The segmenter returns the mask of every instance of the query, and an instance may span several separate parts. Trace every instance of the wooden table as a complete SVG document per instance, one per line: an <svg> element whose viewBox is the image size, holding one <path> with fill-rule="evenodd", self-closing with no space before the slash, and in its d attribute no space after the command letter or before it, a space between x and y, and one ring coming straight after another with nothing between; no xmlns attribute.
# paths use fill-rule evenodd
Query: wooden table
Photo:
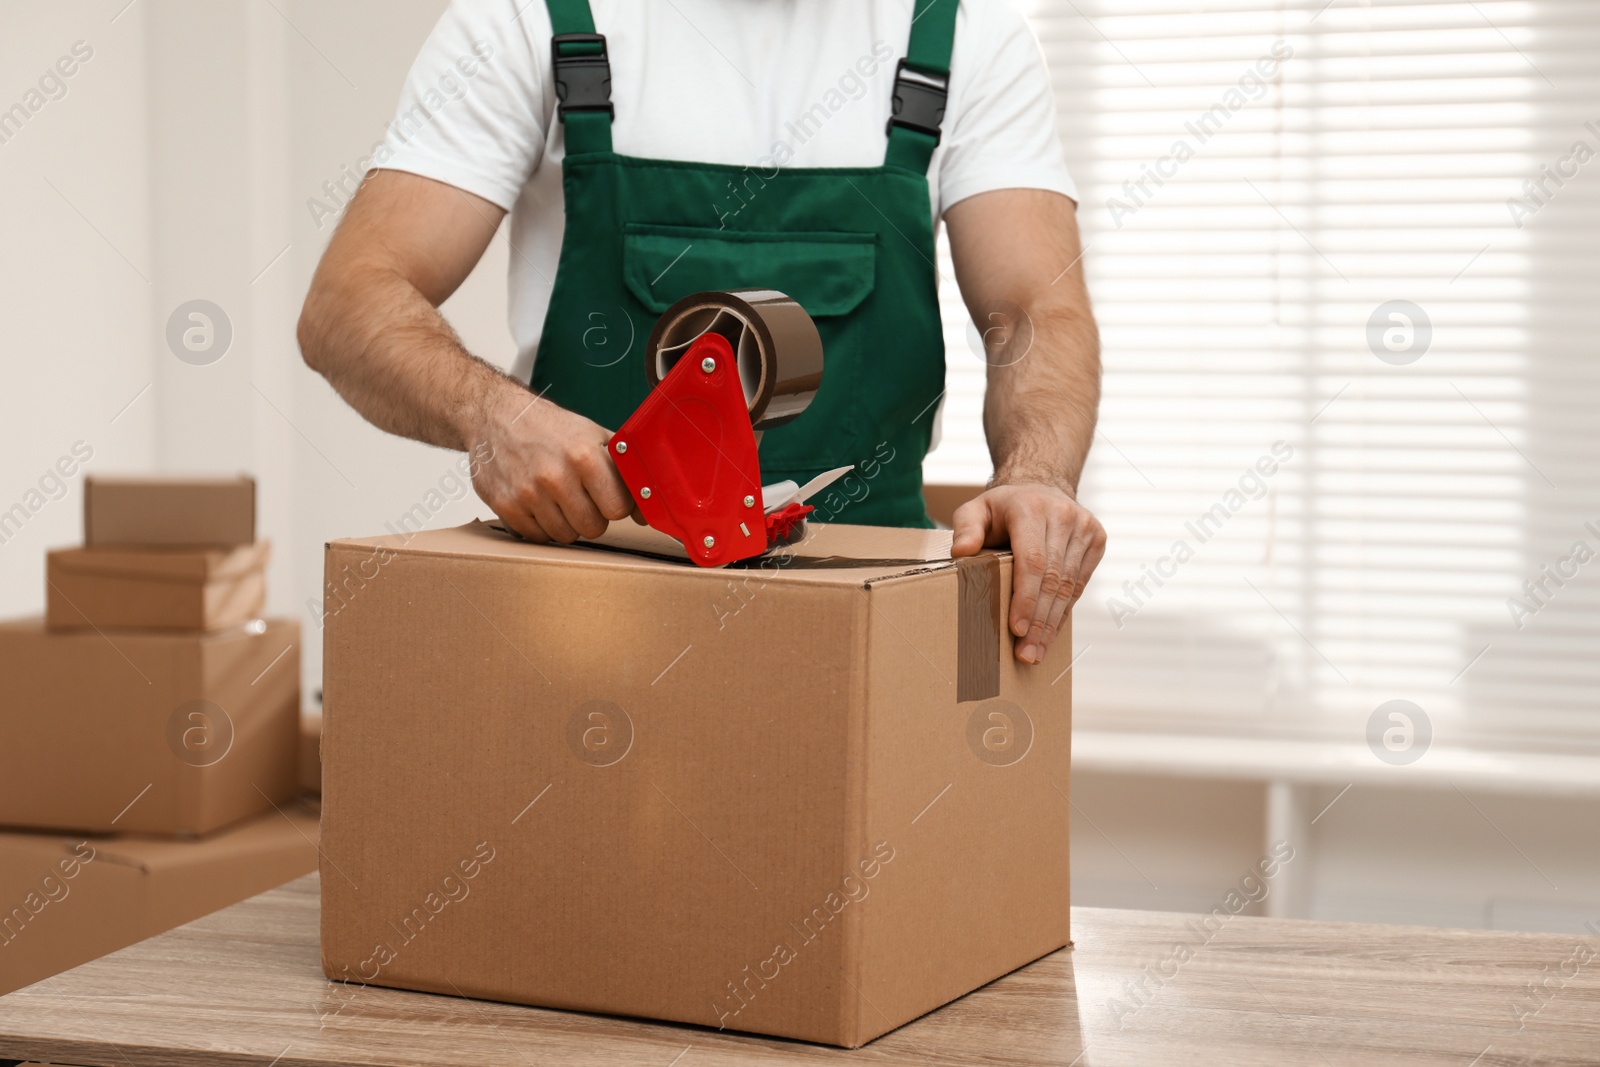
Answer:
<svg viewBox="0 0 1600 1067"><path fill-rule="evenodd" d="M856 1051L695 1028L329 983L318 966L318 883L310 876L0 999L0 1057L111 1067L214 1065L403 1065L409 1067L636 1064L676 1067L765 1064L1058 1065L1158 1064L1307 1065L1330 1067L1394 1063L1479 1067L1600 1063L1600 939L1244 918L1213 920L1214 932L1189 915L1074 908L1075 949L1051 955ZM1525 984L1545 984L1535 998Z"/></svg>

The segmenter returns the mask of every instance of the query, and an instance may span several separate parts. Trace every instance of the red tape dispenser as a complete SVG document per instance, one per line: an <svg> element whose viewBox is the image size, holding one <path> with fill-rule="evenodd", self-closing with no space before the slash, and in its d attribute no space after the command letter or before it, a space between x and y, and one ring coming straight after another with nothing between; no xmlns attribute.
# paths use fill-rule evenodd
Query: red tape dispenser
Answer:
<svg viewBox="0 0 1600 1067"><path fill-rule="evenodd" d="M696 293L677 302L659 319L650 336L644 357L653 391L609 441L609 452L648 525L681 541L695 564L712 567L754 557L804 536L805 517L814 510L803 501L852 468L831 470L801 487L790 480L763 487L758 454L759 432L791 421L805 411L820 386L823 369L822 345L814 323L798 302L772 289Z"/></svg>

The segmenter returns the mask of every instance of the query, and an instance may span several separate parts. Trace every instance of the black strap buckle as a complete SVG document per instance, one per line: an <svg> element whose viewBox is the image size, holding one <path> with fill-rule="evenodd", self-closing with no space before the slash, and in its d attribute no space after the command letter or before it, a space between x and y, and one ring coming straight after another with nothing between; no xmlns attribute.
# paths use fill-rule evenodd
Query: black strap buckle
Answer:
<svg viewBox="0 0 1600 1067"><path fill-rule="evenodd" d="M910 66L906 59L900 59L896 72L892 104L892 115L885 130L887 134L897 125L933 136L936 145L941 137L940 127L945 110L948 92L949 75Z"/></svg>
<svg viewBox="0 0 1600 1067"><path fill-rule="evenodd" d="M564 123L567 112L604 112L614 117L614 108L610 99L610 68L605 36L597 33L568 33L553 35L551 41L552 66L555 89L560 102L557 109L560 118ZM563 54L563 45L598 45L598 52L588 51L578 54Z"/></svg>

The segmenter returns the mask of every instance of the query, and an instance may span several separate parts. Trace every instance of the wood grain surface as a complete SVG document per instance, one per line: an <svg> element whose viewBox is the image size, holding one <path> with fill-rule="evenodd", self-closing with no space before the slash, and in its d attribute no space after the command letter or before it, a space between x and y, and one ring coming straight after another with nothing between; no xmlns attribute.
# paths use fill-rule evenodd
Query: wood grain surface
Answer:
<svg viewBox="0 0 1600 1067"><path fill-rule="evenodd" d="M667 1067L767 1064L1043 1065L1204 1064L1335 1067L1395 1063L1469 1067L1600 1064L1600 938L1246 918L1213 919L1208 928L1195 915L1074 908L1075 948L1047 957L855 1051L680 1026L329 983L318 967L318 884L313 875L0 999L0 1057L110 1067L389 1065L408 1067L637 1064Z"/></svg>

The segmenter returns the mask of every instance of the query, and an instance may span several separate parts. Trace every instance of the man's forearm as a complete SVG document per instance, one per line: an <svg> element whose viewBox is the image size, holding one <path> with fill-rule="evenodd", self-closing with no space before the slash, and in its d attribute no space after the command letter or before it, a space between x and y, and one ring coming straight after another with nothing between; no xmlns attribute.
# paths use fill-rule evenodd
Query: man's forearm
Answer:
<svg viewBox="0 0 1600 1067"><path fill-rule="evenodd" d="M353 198L314 276L297 331L303 356L358 411L381 429L440 446L465 450L474 447L489 419L511 404L526 404L531 397L506 375L468 353L437 308L467 278L505 215L499 207L455 188L414 175L381 170L369 175Z"/></svg>
<svg viewBox="0 0 1600 1067"><path fill-rule="evenodd" d="M317 279L300 320L299 338L304 358L362 415L384 430L443 447L466 450L494 407L534 400L518 383L466 350L446 320L412 284L387 267L353 266Z"/></svg>
<svg viewBox="0 0 1600 1067"><path fill-rule="evenodd" d="M1029 483L1048 485L1074 496L1094 432L1099 393L1099 343L1083 275L1083 251L1077 233L1074 202L1057 193L1018 189L980 194L957 203L946 213L957 277L974 323L981 331L988 368L984 420L997 485Z"/></svg>
<svg viewBox="0 0 1600 1067"><path fill-rule="evenodd" d="M627 517L634 504L607 453L608 431L585 417L538 398L523 385L468 352L437 309L469 275L504 218L503 209L445 184L402 172L377 171L358 189L314 277L298 330L303 355L369 422L394 433L495 461L476 465L472 484L480 497L513 531L535 542L600 536L609 521Z"/></svg>
<svg viewBox="0 0 1600 1067"><path fill-rule="evenodd" d="M995 469L994 484L1043 483L1075 495L1094 432L1100 389L1099 342L1093 318L1078 307L1064 306L1049 289L1016 311L1017 322L1001 343L990 348L983 422Z"/></svg>

